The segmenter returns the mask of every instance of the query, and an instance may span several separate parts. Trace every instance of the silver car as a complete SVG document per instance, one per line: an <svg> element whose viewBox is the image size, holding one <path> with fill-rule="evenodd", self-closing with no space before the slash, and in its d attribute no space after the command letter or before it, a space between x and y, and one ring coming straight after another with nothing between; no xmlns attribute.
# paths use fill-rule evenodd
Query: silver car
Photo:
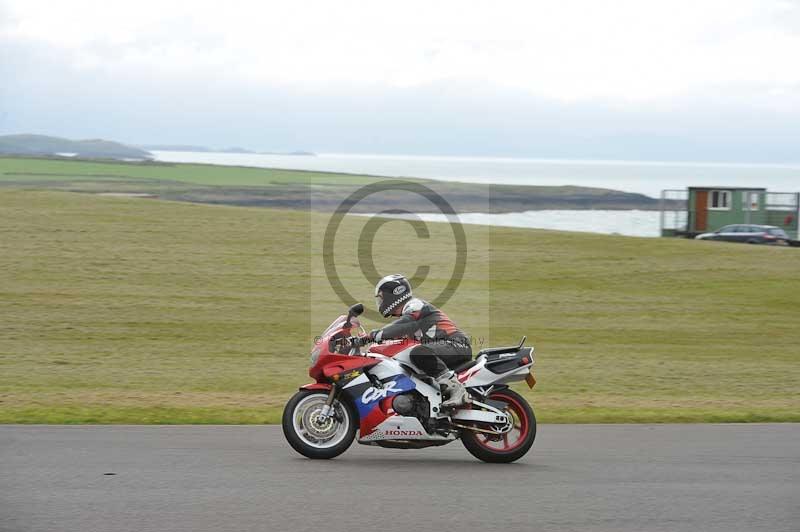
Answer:
<svg viewBox="0 0 800 532"><path fill-rule="evenodd" d="M776 226L743 224L731 224L723 227L714 232L697 235L694 239L701 240L714 240L755 244L768 244L787 245L789 241L789 237L784 230Z"/></svg>

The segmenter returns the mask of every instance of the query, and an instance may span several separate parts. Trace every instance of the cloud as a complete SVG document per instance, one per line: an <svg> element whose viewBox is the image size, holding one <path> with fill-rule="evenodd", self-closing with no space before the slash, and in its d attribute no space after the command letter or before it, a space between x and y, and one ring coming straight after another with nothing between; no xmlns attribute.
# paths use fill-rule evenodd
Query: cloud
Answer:
<svg viewBox="0 0 800 532"><path fill-rule="evenodd" d="M30 131L77 137L107 137L124 141L237 145L266 150L303 149L356 152L761 161L797 161L800 120L800 71L795 67L800 31L798 2L737 0L722 2L588 2L469 4L446 2L400 4L345 2L262 3L248 2L117 2L0 1L0 133Z"/></svg>
<svg viewBox="0 0 800 532"><path fill-rule="evenodd" d="M455 1L386 3L380 2L224 2L201 0L189 3L152 1L126 2L18 0L8 3L18 22L4 32L8 37L40 41L70 52L73 66L85 69L137 69L161 75L179 75L195 71L218 73L254 85L283 85L306 90L331 86L414 88L445 81L482 83L525 91L531 95L562 101L602 101L631 104L702 95L710 87L727 87L748 97L794 92L800 76L795 64L800 50L799 3L782 0L674 0L662 2L620 1L506 2L467 5Z"/></svg>

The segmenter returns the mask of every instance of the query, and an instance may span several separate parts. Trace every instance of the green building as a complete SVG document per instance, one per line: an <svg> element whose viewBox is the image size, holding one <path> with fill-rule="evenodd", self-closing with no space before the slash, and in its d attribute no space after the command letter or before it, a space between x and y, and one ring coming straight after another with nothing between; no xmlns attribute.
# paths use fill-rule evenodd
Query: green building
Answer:
<svg viewBox="0 0 800 532"><path fill-rule="evenodd" d="M663 190L661 196L661 235L692 237L698 234L715 231L726 225L737 224L769 225L783 228L791 238L800 240L798 232L798 218L800 218L800 193L782 193L770 192L763 188L713 187L690 187L685 190Z"/></svg>

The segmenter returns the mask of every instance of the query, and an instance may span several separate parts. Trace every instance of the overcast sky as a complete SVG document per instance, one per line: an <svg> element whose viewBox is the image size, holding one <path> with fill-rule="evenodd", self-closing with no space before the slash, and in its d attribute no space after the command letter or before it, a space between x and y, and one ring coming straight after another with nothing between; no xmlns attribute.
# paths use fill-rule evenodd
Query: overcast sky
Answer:
<svg viewBox="0 0 800 532"><path fill-rule="evenodd" d="M306 149L321 152L381 153L765 162L800 162L800 0L471 2L427 1L308 2L168 1L0 0L0 133L36 132L81 138L100 137L135 143L182 143L270 150Z"/></svg>

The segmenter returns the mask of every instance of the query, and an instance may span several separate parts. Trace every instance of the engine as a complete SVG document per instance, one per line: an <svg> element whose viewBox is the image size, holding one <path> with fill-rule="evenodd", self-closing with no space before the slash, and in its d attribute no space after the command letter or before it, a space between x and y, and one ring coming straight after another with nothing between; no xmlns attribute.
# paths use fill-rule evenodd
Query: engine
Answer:
<svg viewBox="0 0 800 532"><path fill-rule="evenodd" d="M393 397L392 404L392 408L398 415L416 417L423 425L429 434L433 434L437 429L437 420L430 417L430 405L428 399L417 391L413 390ZM447 430L442 434L447 435Z"/></svg>
<svg viewBox="0 0 800 532"><path fill-rule="evenodd" d="M404 416L413 416L418 418L424 423L429 416L429 407L427 399L416 391L411 392L398 395L393 398L392 407L397 414Z"/></svg>
<svg viewBox="0 0 800 532"><path fill-rule="evenodd" d="M411 416L415 415L417 402L412 394L402 394L395 396L392 402L392 408L399 414L405 416Z"/></svg>

